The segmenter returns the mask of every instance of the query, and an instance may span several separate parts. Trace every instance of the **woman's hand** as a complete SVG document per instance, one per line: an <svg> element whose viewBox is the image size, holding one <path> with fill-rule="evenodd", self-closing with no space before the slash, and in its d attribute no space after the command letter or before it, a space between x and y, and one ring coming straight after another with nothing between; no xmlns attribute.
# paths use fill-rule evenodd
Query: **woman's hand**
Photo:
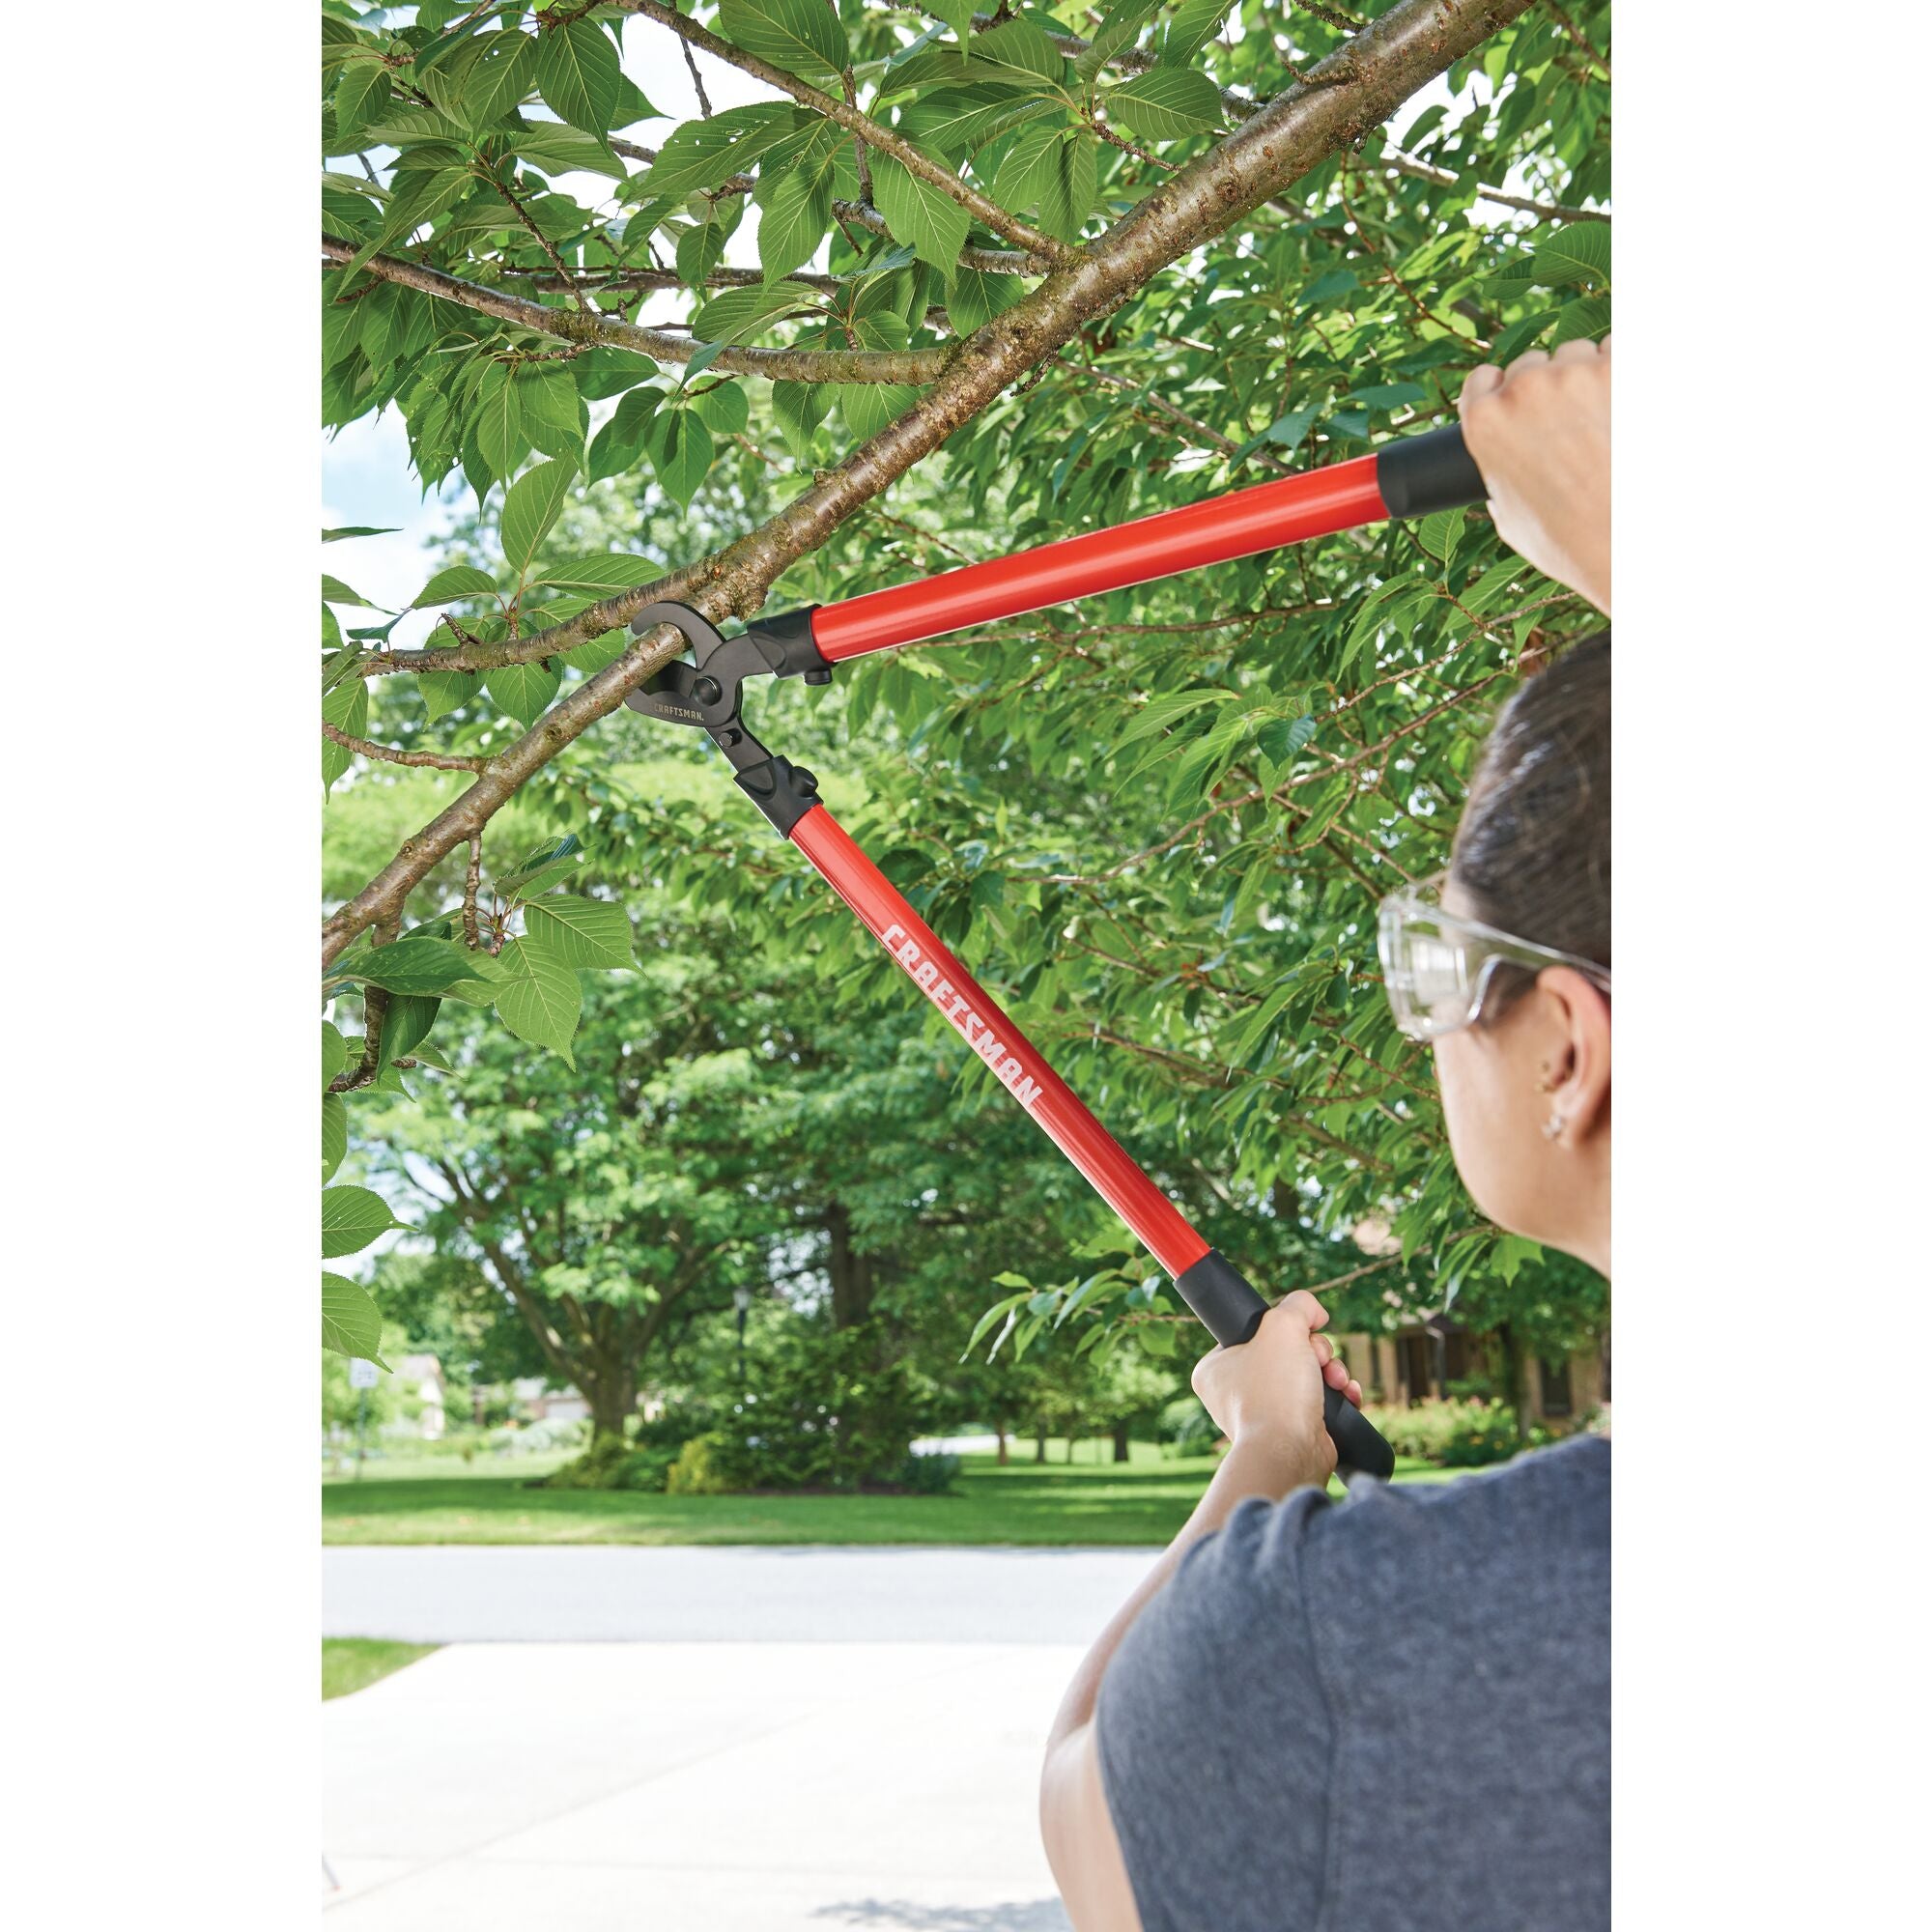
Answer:
<svg viewBox="0 0 1932 1932"><path fill-rule="evenodd" d="M1611 596L1610 338L1599 344L1574 340L1551 353L1526 352L1503 370L1487 364L1470 372L1458 404L1467 449L1482 472L1497 531L1516 552L1548 576L1578 591L1607 615Z"/></svg>
<svg viewBox="0 0 1932 1932"><path fill-rule="evenodd" d="M1336 1465L1336 1451L1322 1421L1323 1379L1360 1406L1361 1391L1320 1331L1329 1320L1326 1310L1306 1291L1295 1291L1265 1314L1251 1341L1232 1349L1218 1347L1198 1362L1191 1380L1197 1395L1238 1452L1268 1463L1282 1480L1283 1492L1306 1484L1325 1485Z"/></svg>

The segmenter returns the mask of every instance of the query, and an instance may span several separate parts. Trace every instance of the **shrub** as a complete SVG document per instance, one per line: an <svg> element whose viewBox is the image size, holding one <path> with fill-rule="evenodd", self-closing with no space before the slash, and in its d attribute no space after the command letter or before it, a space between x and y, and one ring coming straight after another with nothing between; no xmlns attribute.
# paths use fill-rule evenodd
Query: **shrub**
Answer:
<svg viewBox="0 0 1932 1932"><path fill-rule="evenodd" d="M608 1434L597 1436L582 1455L544 1477L533 1479L526 1487L559 1490L636 1491L661 1491L676 1450L652 1447L635 1448L618 1435Z"/></svg>
<svg viewBox="0 0 1932 1932"><path fill-rule="evenodd" d="M904 1478L911 1443L923 1421L906 1364L887 1354L883 1337L867 1325L836 1330L800 1319L783 1324L756 1359L746 1400L719 1417L713 1435L718 1472L732 1491L845 1490L896 1487Z"/></svg>
<svg viewBox="0 0 1932 1932"><path fill-rule="evenodd" d="M683 1444L668 1467L664 1486L668 1494L708 1495L727 1492L738 1486L726 1478L724 1467L730 1447L722 1435L713 1433L695 1436Z"/></svg>
<svg viewBox="0 0 1932 1932"><path fill-rule="evenodd" d="M1449 1467L1478 1466L1506 1460L1523 1446L1515 1411L1501 1401L1432 1399L1410 1406L1369 1406L1365 1411L1397 1453Z"/></svg>
<svg viewBox="0 0 1932 1932"><path fill-rule="evenodd" d="M908 1455L898 1473L897 1487L918 1494L941 1494L948 1492L963 1465L963 1460L959 1455L948 1452L913 1453Z"/></svg>
<svg viewBox="0 0 1932 1932"><path fill-rule="evenodd" d="M1182 1455L1200 1455L1209 1452L1222 1434L1197 1397L1188 1393L1176 1397L1161 1408L1156 1425L1156 1440Z"/></svg>

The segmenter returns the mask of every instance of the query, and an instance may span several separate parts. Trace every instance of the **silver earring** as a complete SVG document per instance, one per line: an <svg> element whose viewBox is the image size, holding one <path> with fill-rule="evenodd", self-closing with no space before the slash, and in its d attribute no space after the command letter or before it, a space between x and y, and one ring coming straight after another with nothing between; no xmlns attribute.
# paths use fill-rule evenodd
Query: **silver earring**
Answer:
<svg viewBox="0 0 1932 1932"><path fill-rule="evenodd" d="M1541 1130L1544 1137L1552 1142L1559 1141L1567 1126L1567 1121L1560 1111L1552 1109L1548 1118L1543 1125Z"/></svg>

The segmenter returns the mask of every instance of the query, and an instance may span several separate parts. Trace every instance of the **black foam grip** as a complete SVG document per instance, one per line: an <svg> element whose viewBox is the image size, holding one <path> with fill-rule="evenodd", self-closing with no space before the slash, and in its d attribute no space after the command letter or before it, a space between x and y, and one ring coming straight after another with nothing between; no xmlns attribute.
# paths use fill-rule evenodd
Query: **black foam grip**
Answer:
<svg viewBox="0 0 1932 1932"><path fill-rule="evenodd" d="M1236 1347L1251 1339L1270 1305L1219 1251L1212 1249L1176 1278L1176 1287L1195 1314L1222 1347ZM1339 1472L1346 1477L1362 1473L1385 1481L1394 1470L1394 1453L1389 1444L1346 1396L1323 1383L1323 1422L1336 1448Z"/></svg>
<svg viewBox="0 0 1932 1932"><path fill-rule="evenodd" d="M1390 1444L1346 1395L1323 1382L1324 1425L1336 1447L1339 1472L1345 1476L1361 1474L1385 1482L1394 1473L1395 1454Z"/></svg>
<svg viewBox="0 0 1932 1932"><path fill-rule="evenodd" d="M1391 518L1405 519L1483 502L1488 495L1484 479L1466 448L1462 428L1459 424L1383 443L1377 451L1377 483Z"/></svg>

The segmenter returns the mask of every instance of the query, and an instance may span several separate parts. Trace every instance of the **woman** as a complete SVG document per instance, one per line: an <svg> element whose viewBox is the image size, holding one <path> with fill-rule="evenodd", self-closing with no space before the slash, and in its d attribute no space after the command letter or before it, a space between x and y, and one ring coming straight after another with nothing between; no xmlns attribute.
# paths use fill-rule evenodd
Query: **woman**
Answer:
<svg viewBox="0 0 1932 1932"><path fill-rule="evenodd" d="M1609 1442L1583 1436L1439 1488L1361 1485L1343 1505L1325 1498L1335 1453L1321 1422L1322 1378L1359 1404L1362 1394L1321 1333L1327 1313L1300 1291L1271 1310L1249 1345L1204 1357L1193 1386L1232 1443L1191 1521L1091 1651L1068 1691L1049 1745L1040 1803L1048 1855L1078 1932L1382 1932L1451 1925L1466 1932L1608 1926ZM1440 895L1398 895L1382 908L1383 975L1399 1025L1433 1043L1452 1151L1470 1195L1496 1223L1610 1269L1609 638L1603 634L1526 682L1500 716L1471 788ZM1609 613L1609 342L1476 370L1462 392L1462 418L1501 534L1526 558Z"/></svg>

